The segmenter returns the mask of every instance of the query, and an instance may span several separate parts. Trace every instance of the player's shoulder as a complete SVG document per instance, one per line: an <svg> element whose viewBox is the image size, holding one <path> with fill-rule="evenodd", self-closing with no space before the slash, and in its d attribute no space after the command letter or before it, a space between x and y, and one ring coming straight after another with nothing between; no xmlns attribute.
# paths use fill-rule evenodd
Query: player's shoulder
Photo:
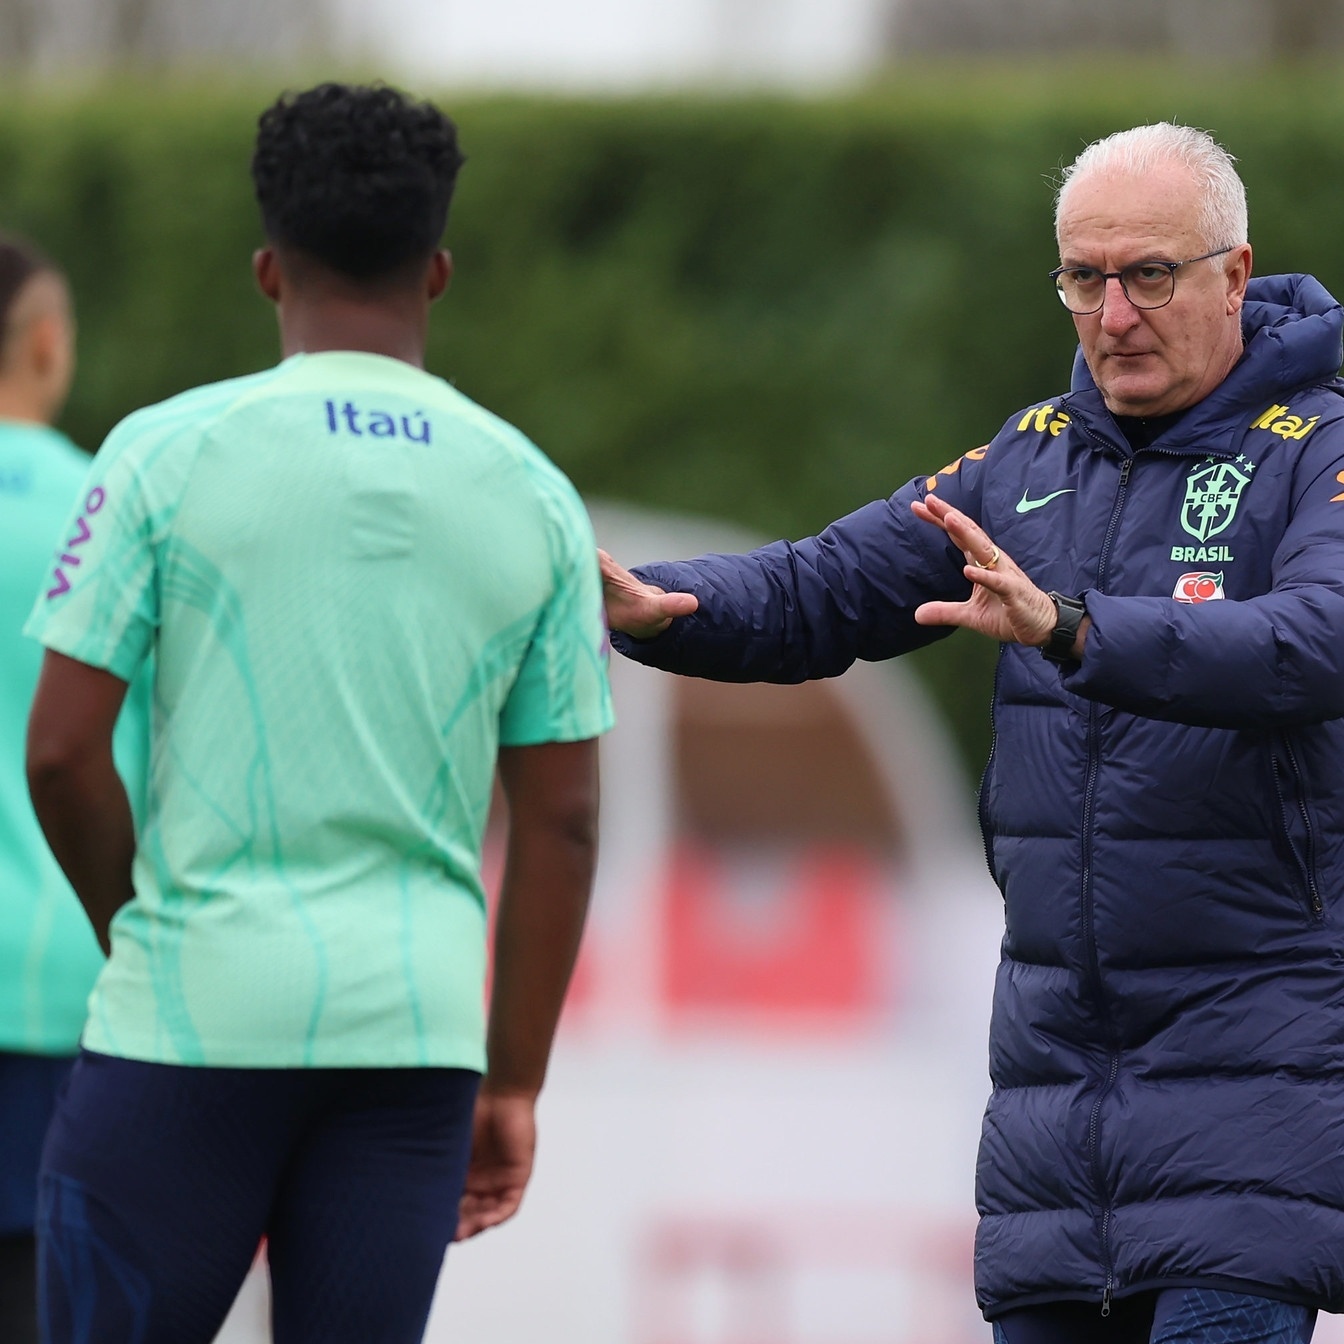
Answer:
<svg viewBox="0 0 1344 1344"><path fill-rule="evenodd" d="M0 421L0 511L17 507L23 516L25 532L36 540L48 529L55 531L67 519L72 504L79 496L88 475L91 459L60 431L43 424L14 421Z"/></svg>
<svg viewBox="0 0 1344 1344"><path fill-rule="evenodd" d="M54 468L67 477L81 479L87 472L91 456L66 435L53 429L47 440L47 455Z"/></svg>
<svg viewBox="0 0 1344 1344"><path fill-rule="evenodd" d="M433 375L425 374L426 382L434 388L430 398L437 409L453 418L464 429L472 431L501 448L520 461L533 456L544 460L544 455L521 429L481 404L447 380Z"/></svg>
<svg viewBox="0 0 1344 1344"><path fill-rule="evenodd" d="M121 420L108 435L96 457L104 469L116 462L126 465L145 466L171 449L187 450L197 444L240 402L260 391L276 378L278 369L269 370L198 386L138 409Z"/></svg>
<svg viewBox="0 0 1344 1344"><path fill-rule="evenodd" d="M79 448L66 434L46 424L0 421L0 456L12 441L21 455L29 461L39 480L44 480L57 487L68 486L73 490L86 476L91 456Z"/></svg>
<svg viewBox="0 0 1344 1344"><path fill-rule="evenodd" d="M520 428L479 404L450 384L443 383L448 399L446 403L464 426L469 426L487 439L495 450L514 468L521 489L529 493L546 509L571 519L576 509L586 517L578 492L564 471Z"/></svg>

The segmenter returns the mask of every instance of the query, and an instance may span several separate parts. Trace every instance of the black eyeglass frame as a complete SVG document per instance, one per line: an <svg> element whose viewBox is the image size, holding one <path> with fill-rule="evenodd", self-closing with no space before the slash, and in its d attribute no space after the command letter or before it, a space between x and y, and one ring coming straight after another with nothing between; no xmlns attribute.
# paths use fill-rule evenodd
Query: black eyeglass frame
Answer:
<svg viewBox="0 0 1344 1344"><path fill-rule="evenodd" d="M1173 262L1154 259L1135 262L1117 272L1097 272L1102 282L1101 299L1095 307L1084 310L1070 309L1059 281L1062 275L1071 271L1096 269L1091 267L1074 265L1062 266L1050 272L1049 276L1055 283L1056 291L1067 311L1075 315L1090 315L1101 310L1105 302L1106 283L1113 278L1118 279L1127 300L1135 307L1145 311L1155 311L1171 303L1175 294L1175 272L1184 266L1226 254L1241 244L1232 244L1186 260ZM1171 293L1161 303L1150 305L1137 302L1131 295L1124 279L1125 273L1140 267L1161 267L1168 271L1172 281Z"/></svg>

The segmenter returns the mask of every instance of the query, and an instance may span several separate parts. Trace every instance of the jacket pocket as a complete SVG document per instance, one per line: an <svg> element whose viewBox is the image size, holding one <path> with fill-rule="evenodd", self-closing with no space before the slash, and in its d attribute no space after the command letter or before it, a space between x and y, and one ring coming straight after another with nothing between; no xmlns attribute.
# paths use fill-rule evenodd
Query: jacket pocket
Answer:
<svg viewBox="0 0 1344 1344"><path fill-rule="evenodd" d="M1279 733L1270 752L1280 841L1293 866L1311 918L1319 921L1323 916L1323 904L1316 869L1316 848L1311 809L1303 775L1295 750L1287 734Z"/></svg>

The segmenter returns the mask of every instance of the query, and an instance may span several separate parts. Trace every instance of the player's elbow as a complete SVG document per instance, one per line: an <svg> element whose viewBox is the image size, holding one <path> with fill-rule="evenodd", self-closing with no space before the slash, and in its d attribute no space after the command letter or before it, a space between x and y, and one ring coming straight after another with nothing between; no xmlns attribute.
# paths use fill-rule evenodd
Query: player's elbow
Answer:
<svg viewBox="0 0 1344 1344"><path fill-rule="evenodd" d="M586 886L595 870L598 839L598 818L596 799L588 800L554 798L548 806L530 808L512 815L510 819L510 857L516 859L527 857L527 866L533 870L549 874L552 879L566 874L577 888Z"/></svg>
<svg viewBox="0 0 1344 1344"><path fill-rule="evenodd" d="M595 854L598 841L598 814L595 800L590 804L577 804L571 808L557 809L547 820L547 824L556 842L564 845L577 854Z"/></svg>
<svg viewBox="0 0 1344 1344"><path fill-rule="evenodd" d="M45 798L62 796L81 786L100 782L113 771L112 741L115 726L128 684L112 674L49 650L45 656L28 723L25 765L29 789L35 804Z"/></svg>
<svg viewBox="0 0 1344 1344"><path fill-rule="evenodd" d="M64 792L74 771L74 762L62 745L50 739L35 739L30 736L26 756L26 774L29 793L35 808L40 815L46 802Z"/></svg>
<svg viewBox="0 0 1344 1344"><path fill-rule="evenodd" d="M25 765L29 794L40 815L44 805L64 797L100 755L97 744L80 738L59 721L48 721L36 715L29 723Z"/></svg>

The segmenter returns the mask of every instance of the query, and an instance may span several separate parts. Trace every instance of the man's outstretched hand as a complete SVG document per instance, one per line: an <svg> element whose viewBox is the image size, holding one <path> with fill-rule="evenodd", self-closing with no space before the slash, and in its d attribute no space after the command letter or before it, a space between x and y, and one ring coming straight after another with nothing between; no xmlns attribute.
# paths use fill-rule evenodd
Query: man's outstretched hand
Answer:
<svg viewBox="0 0 1344 1344"><path fill-rule="evenodd" d="M641 581L621 566L606 551L598 550L607 623L609 628L629 635L637 639L650 639L665 631L675 618L693 613L698 607L698 599L690 593L669 593Z"/></svg>
<svg viewBox="0 0 1344 1344"><path fill-rule="evenodd" d="M910 506L918 518L941 529L962 552L968 562L963 571L973 586L970 599L960 602L926 602L916 609L915 618L920 625L952 625L971 629L1000 641L1039 647L1047 643L1058 618L1052 599L1031 581L1007 553L1001 551L979 524L931 493ZM1074 648L1079 658L1090 622L1085 619Z"/></svg>

